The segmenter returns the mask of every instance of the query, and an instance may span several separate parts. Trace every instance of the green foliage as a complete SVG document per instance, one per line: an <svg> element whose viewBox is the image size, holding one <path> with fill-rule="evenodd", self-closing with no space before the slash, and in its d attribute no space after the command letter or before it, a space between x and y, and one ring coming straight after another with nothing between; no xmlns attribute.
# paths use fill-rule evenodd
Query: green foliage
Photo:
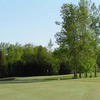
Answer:
<svg viewBox="0 0 100 100"><path fill-rule="evenodd" d="M99 41L98 41L100 33L97 25L100 21L100 10L97 8L96 7L94 3L93 4L87 0L80 0L78 5L70 4L64 4L61 9L61 13L63 21L61 25L62 25L61 32L60 32L56 34L56 39L58 43L60 46L63 45L67 48L66 51L68 55L67 55L69 58L69 62L71 67L74 71L74 78L77 78L77 72L81 73L86 72L86 73L89 72L91 73L94 69L94 66L96 66L96 58L97 58L96 54L97 48Z"/></svg>
<svg viewBox="0 0 100 100"><path fill-rule="evenodd" d="M48 51L51 52L52 52L52 48L53 44L52 40L50 38L48 45Z"/></svg>
<svg viewBox="0 0 100 100"><path fill-rule="evenodd" d="M5 43L1 43L0 46L0 48L2 48L0 51L0 77L7 77L11 76L9 77L16 76L33 76L46 75L59 74L59 65L58 60L55 56L54 58L52 51L47 51L49 50L45 47L39 46L35 46L32 44L27 44L23 45L23 46L17 43L15 45L13 44Z"/></svg>
<svg viewBox="0 0 100 100"><path fill-rule="evenodd" d="M97 57L97 64L99 68L100 66L100 48L98 48Z"/></svg>
<svg viewBox="0 0 100 100"><path fill-rule="evenodd" d="M56 58L58 59L59 67L59 74L70 74L71 72L71 68L69 64L69 61L71 60L69 60L67 48L63 45L62 44L59 48L55 49L53 53Z"/></svg>

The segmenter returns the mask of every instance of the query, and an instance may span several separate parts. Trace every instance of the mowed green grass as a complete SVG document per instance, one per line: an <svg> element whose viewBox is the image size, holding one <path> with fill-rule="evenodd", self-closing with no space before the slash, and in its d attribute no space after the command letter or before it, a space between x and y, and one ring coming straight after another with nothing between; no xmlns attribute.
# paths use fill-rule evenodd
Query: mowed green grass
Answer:
<svg viewBox="0 0 100 100"><path fill-rule="evenodd" d="M91 78L75 79L69 79L71 78L71 74L70 76L62 75L64 76L60 76L42 77L32 77L16 78L15 80L5 81L0 81L0 100L99 100L100 98L100 77L95 78Z"/></svg>

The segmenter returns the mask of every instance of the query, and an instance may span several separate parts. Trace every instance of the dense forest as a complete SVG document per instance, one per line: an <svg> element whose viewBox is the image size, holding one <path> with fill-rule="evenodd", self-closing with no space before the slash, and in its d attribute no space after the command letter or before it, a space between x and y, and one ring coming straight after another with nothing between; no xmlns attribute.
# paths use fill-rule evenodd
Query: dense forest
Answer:
<svg viewBox="0 0 100 100"><path fill-rule="evenodd" d="M70 64L70 60L68 56L68 52L66 52L66 48L62 46L59 46L61 47L54 49L56 50L51 50L51 48L49 45L47 48L42 46L35 46L32 44L28 44L22 45L17 43L15 44L4 43L0 43L0 77L14 77L21 76L19 77L29 76L35 76L52 75L57 75L68 74L73 73L73 69ZM99 66L100 56L100 48L98 52L98 57L97 62ZM86 69L82 69L84 73L84 71Z"/></svg>
<svg viewBox="0 0 100 100"><path fill-rule="evenodd" d="M14 44L4 43L0 43L0 77L12 77L21 76L19 77L28 76L39 76L43 75L68 74L73 73L75 78L79 77L77 75L79 74L80 79L81 78L81 74L84 73L86 78L88 76L88 72L90 77L92 77L92 73L94 72L94 76L98 76L96 74L97 68L99 68L100 64L100 6L96 7L95 3L91 3L91 1L85 0L79 0L81 1L77 4L79 5L69 4L64 4L61 8L61 10L62 22L56 22L57 25L61 25L61 31L55 34L56 41L59 46L58 48L52 50L52 46L53 46L51 39L50 40L48 44L48 47L39 46L35 46L32 44L28 44L22 45L18 43Z"/></svg>
<svg viewBox="0 0 100 100"><path fill-rule="evenodd" d="M1 43L0 46L0 77L4 77L25 76L32 76L45 75L62 74L67 74L71 72L70 68L69 67L68 62L66 62L67 58L63 57L61 57L61 50L56 49L58 50L51 51L51 47L49 45L48 48L40 46L35 46L32 44L27 44L23 45L16 43L15 45L13 44L5 43ZM60 67L61 66L63 67Z"/></svg>

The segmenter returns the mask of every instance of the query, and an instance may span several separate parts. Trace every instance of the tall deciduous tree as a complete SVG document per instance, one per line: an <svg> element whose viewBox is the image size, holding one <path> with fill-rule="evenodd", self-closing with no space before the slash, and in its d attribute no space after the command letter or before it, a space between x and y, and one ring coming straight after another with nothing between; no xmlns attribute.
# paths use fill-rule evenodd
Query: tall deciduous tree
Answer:
<svg viewBox="0 0 100 100"><path fill-rule="evenodd" d="M52 52L53 43L51 39L51 37L48 44L48 51L51 52Z"/></svg>
<svg viewBox="0 0 100 100"><path fill-rule="evenodd" d="M97 7L94 2L91 6L90 15L90 16L92 20L91 28L93 29L96 35L95 36L96 45L95 46L96 60L98 60L97 57L98 59L98 54L99 50L98 52L99 48L100 44L99 46L100 40L100 5ZM97 76L96 72L97 68L97 65L95 65L95 69L94 76L96 77ZM98 64L98 61L97 62Z"/></svg>
<svg viewBox="0 0 100 100"><path fill-rule="evenodd" d="M96 59L95 46L97 46L97 39L95 38L96 34L96 33L93 28L91 28L92 23L93 25L93 18L92 20L93 15L90 16L91 13L93 13L92 6L91 6L89 1L87 0L80 0L79 4L78 5L70 4L65 4L62 6L61 11L62 19L63 19L61 32L57 33L56 36L56 37L58 44L62 45L62 44L66 46L67 48L70 61L70 64L74 72L74 78L77 78L77 72L79 72L79 76L81 79L81 74L83 71L86 72L86 76L87 76L87 72L93 73L92 72L94 69L95 64L96 66ZM95 18L94 20L96 20Z"/></svg>

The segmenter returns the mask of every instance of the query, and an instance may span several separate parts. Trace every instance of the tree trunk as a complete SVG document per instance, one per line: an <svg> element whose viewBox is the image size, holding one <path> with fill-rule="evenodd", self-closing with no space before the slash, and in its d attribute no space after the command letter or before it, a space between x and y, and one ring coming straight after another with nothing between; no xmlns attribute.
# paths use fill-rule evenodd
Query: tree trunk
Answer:
<svg viewBox="0 0 100 100"><path fill-rule="evenodd" d="M97 77L97 75L96 71L97 65L95 66L94 77Z"/></svg>
<svg viewBox="0 0 100 100"><path fill-rule="evenodd" d="M75 68L74 73L74 79L77 79L77 70Z"/></svg>
<svg viewBox="0 0 100 100"><path fill-rule="evenodd" d="M90 78L92 78L92 72L90 72Z"/></svg>
<svg viewBox="0 0 100 100"><path fill-rule="evenodd" d="M90 74L90 78L92 78L92 74Z"/></svg>
<svg viewBox="0 0 100 100"><path fill-rule="evenodd" d="M88 74L86 70L85 77L86 79L88 76Z"/></svg>
<svg viewBox="0 0 100 100"><path fill-rule="evenodd" d="M79 72L79 78L81 78L81 72Z"/></svg>

